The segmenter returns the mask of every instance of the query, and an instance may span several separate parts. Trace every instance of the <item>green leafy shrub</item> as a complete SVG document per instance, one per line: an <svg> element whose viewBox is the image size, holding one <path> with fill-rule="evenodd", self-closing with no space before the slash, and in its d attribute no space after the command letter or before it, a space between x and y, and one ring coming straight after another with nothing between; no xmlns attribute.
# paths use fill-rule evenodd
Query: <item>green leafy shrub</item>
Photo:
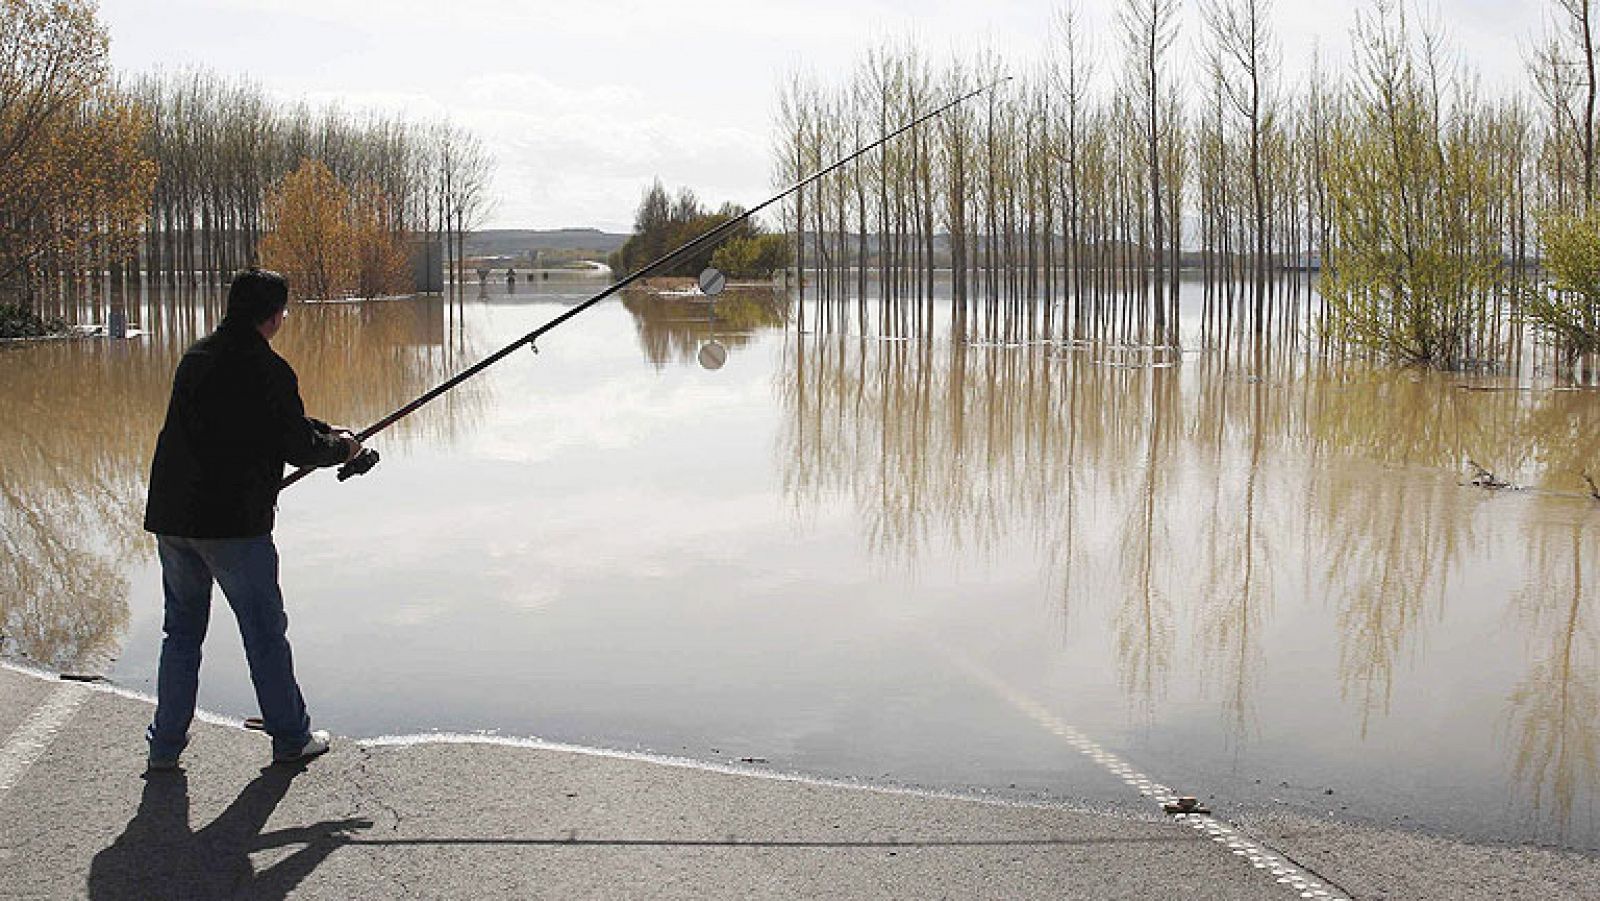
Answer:
<svg viewBox="0 0 1600 901"><path fill-rule="evenodd" d="M737 237L718 248L712 257L711 264L733 278L770 278L776 270L788 266L791 258L790 245L786 236L775 234L763 234L750 237Z"/></svg>
<svg viewBox="0 0 1600 901"><path fill-rule="evenodd" d="M1491 314L1503 250L1491 198L1495 196L1495 169L1479 124L1481 107L1470 91L1441 96L1436 78L1441 65L1436 44L1414 40L1403 14L1381 6L1373 16L1360 19L1356 34L1358 58L1348 117L1333 129L1327 170L1332 232L1321 290L1328 303L1334 337L1397 363L1453 368L1465 362L1482 343L1476 340Z"/></svg>
<svg viewBox="0 0 1600 901"><path fill-rule="evenodd" d="M1544 268L1549 276L1547 283L1529 292L1524 299L1524 316L1556 343L1571 358L1600 351L1600 212L1592 210L1586 214L1548 213L1539 218L1541 248Z"/></svg>
<svg viewBox="0 0 1600 901"><path fill-rule="evenodd" d="M15 338L40 337L65 333L66 324L58 318L43 319L24 306L13 304L0 304L0 339Z"/></svg>

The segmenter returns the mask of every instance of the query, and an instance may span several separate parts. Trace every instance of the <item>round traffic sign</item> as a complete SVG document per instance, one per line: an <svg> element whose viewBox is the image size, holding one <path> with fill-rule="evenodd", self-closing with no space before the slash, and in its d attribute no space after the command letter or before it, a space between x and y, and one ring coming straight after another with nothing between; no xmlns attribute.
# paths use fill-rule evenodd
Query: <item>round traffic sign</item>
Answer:
<svg viewBox="0 0 1600 901"><path fill-rule="evenodd" d="M722 368L727 359L728 353L727 348L717 340L712 340L701 346L698 355L698 361L704 369L713 371Z"/></svg>
<svg viewBox="0 0 1600 901"><path fill-rule="evenodd" d="M698 285L701 292L708 296L715 296L721 293L726 286L726 277L722 272L714 267L709 267L701 272L698 278Z"/></svg>

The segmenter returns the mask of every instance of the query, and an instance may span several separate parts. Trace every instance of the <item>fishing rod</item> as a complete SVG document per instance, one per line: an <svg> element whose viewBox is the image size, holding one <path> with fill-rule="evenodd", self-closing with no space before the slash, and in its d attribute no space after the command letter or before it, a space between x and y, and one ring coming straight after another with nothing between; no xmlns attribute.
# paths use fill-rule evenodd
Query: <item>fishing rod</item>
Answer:
<svg viewBox="0 0 1600 901"><path fill-rule="evenodd" d="M994 89L1013 79L1007 76L961 95L939 107L908 122L902 126L793 184L770 198L671 250L546 323L515 340L354 435L360 443L380 432L526 345L536 353L538 339L577 315L663 266L714 240L750 217L908 131L974 97ZM366 449L339 468L339 481L367 472L378 463L377 451ZM314 466L298 469L282 480L280 488L287 488L315 470Z"/></svg>

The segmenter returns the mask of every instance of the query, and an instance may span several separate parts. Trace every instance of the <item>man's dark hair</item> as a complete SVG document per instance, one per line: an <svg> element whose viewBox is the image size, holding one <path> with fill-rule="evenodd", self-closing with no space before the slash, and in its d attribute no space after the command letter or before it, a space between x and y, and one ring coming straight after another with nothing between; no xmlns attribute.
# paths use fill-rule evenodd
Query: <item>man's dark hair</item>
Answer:
<svg viewBox="0 0 1600 901"><path fill-rule="evenodd" d="M243 321L253 326L266 322L287 305L288 297L288 284L284 276L278 272L254 267L249 267L234 273L229 289L225 318Z"/></svg>

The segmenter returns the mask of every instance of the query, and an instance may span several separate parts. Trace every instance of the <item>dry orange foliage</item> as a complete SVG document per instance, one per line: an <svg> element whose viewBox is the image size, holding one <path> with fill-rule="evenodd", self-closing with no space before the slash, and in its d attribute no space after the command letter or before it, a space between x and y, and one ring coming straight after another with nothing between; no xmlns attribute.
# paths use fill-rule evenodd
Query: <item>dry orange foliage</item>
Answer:
<svg viewBox="0 0 1600 901"><path fill-rule="evenodd" d="M96 5L86 0L0 0L0 283L37 270L46 259L63 268L101 266L127 255L135 245L156 175L155 164L144 156L139 143L148 119L137 104L108 84L107 36L95 17Z"/></svg>
<svg viewBox="0 0 1600 901"><path fill-rule="evenodd" d="M306 158L266 198L266 214L269 230L260 243L259 255L263 265L284 272L295 296L305 299L328 299L350 296L372 297L404 290L408 274L406 254L393 224L393 203L377 185L361 181L350 191L322 162Z"/></svg>

